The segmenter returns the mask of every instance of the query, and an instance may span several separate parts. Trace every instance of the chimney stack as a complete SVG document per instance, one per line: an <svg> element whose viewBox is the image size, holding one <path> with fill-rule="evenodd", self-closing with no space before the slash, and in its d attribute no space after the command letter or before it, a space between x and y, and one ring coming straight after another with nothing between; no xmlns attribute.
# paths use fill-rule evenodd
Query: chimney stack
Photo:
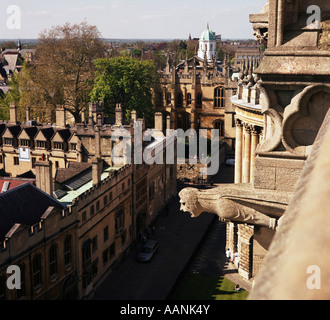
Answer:
<svg viewBox="0 0 330 320"><path fill-rule="evenodd" d="M155 130L157 130L163 132L163 116L161 112L157 112L156 114L155 112Z"/></svg>
<svg viewBox="0 0 330 320"><path fill-rule="evenodd" d="M97 118L97 122L95 128L95 155L97 158L101 158L102 153L101 146L101 136L102 122L102 118L100 114Z"/></svg>
<svg viewBox="0 0 330 320"><path fill-rule="evenodd" d="M93 185L97 185L101 182L101 178L103 167L103 160L99 158L94 158L92 161L92 173Z"/></svg>
<svg viewBox="0 0 330 320"><path fill-rule="evenodd" d="M121 104L118 104L117 103L115 112L116 116L116 125L121 126L122 126L123 122L122 108Z"/></svg>
<svg viewBox="0 0 330 320"><path fill-rule="evenodd" d="M59 105L56 109L56 127L66 128L66 112L64 106Z"/></svg>
<svg viewBox="0 0 330 320"><path fill-rule="evenodd" d="M32 121L31 120L30 111L30 107L26 107L26 122Z"/></svg>
<svg viewBox="0 0 330 320"><path fill-rule="evenodd" d="M52 197L53 197L53 187L52 166L52 162L50 161L39 161L35 163L36 169L36 184L37 188L38 188L46 193Z"/></svg>
<svg viewBox="0 0 330 320"><path fill-rule="evenodd" d="M15 103L11 103L10 106L10 123L13 124L17 124L17 111Z"/></svg>
<svg viewBox="0 0 330 320"><path fill-rule="evenodd" d="M135 123L137 120L137 113L134 109L131 113L131 118Z"/></svg>

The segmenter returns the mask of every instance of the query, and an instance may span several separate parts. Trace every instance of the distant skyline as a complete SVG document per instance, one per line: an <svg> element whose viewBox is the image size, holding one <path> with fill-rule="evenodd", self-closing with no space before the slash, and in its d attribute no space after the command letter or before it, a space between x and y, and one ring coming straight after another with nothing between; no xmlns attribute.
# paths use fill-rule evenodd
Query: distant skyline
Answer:
<svg viewBox="0 0 330 320"><path fill-rule="evenodd" d="M210 29L226 39L253 39L253 33L252 26L249 21L249 14L258 13L267 1L263 0L237 0L229 2L225 0L169 0L165 1L153 0L141 0L137 1L129 0L114 1L110 0L96 0L92 1L82 0L59 0L55 1L19 0L2 0L0 11L0 39L36 39L44 29L63 24L67 22L74 23L79 23L85 20L90 24L96 25L103 38L120 39L187 39L189 34L193 37L199 37L209 23ZM11 15L7 13L7 8L11 5L17 5L21 11L21 29L17 30L8 29L7 20Z"/></svg>

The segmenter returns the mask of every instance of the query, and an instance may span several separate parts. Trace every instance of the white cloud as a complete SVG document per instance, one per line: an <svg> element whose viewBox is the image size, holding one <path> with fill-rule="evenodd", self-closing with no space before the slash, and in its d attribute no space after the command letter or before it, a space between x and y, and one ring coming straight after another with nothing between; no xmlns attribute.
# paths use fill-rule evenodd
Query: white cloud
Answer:
<svg viewBox="0 0 330 320"><path fill-rule="evenodd" d="M170 14L145 14L147 15L143 15L139 17L142 20L153 20L163 18L169 18L174 16Z"/></svg>
<svg viewBox="0 0 330 320"><path fill-rule="evenodd" d="M29 11L30 12L24 12L23 10L23 14L29 16L42 16L51 15L53 14L47 11L37 11L33 12Z"/></svg>

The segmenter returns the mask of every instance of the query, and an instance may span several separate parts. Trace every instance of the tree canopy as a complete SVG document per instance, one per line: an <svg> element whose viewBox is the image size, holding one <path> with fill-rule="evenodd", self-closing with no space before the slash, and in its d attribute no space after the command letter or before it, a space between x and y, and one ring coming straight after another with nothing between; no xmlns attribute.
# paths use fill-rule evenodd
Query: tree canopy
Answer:
<svg viewBox="0 0 330 320"><path fill-rule="evenodd" d="M85 21L81 23L72 25L68 23L62 26L57 26L43 32L39 37L39 43L33 61L26 66L24 79L20 82L20 89L24 93L23 98L25 105L30 105L37 113L39 109L46 107L50 118L54 119L54 115L57 105L63 105L66 110L71 113L77 123L80 119L80 112L88 106L89 98L93 83L94 71L94 60L98 58L104 57L104 45L99 32L95 26L88 25Z"/></svg>
<svg viewBox="0 0 330 320"><path fill-rule="evenodd" d="M107 59L97 59L95 62L96 69L94 85L91 95L91 101L104 101L108 115L113 115L115 111L115 106L120 103L127 121L129 120L132 110L136 110L138 117L144 117L147 126L152 126L154 113L152 101L152 91L156 83L156 70L155 63L150 60L139 60L128 57L115 57Z"/></svg>

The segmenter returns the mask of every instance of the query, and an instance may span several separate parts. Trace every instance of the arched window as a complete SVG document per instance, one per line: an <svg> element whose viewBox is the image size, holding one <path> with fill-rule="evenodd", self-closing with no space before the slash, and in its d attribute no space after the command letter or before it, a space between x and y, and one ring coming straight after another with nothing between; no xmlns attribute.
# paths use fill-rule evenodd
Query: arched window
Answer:
<svg viewBox="0 0 330 320"><path fill-rule="evenodd" d="M223 108L225 105L225 100L224 87L218 87L214 89L214 108Z"/></svg>
<svg viewBox="0 0 330 320"><path fill-rule="evenodd" d="M116 233L117 233L121 232L124 227L124 210L120 209L122 210L117 211L115 218L115 227Z"/></svg>
<svg viewBox="0 0 330 320"><path fill-rule="evenodd" d="M33 288L37 288L42 285L42 267L41 258L41 254L37 254L33 257L32 264L32 276Z"/></svg>
<svg viewBox="0 0 330 320"><path fill-rule="evenodd" d="M170 105L171 103L172 98L171 93L167 93L166 98L166 105Z"/></svg>
<svg viewBox="0 0 330 320"><path fill-rule="evenodd" d="M66 267L72 264L72 237L69 233L69 235L67 235L64 241L64 264Z"/></svg>
<svg viewBox="0 0 330 320"><path fill-rule="evenodd" d="M220 137L224 137L224 122L222 120L218 120L214 122L214 129L218 129L219 131L219 135Z"/></svg>
<svg viewBox="0 0 330 320"><path fill-rule="evenodd" d="M191 93L188 93L187 96L187 106L191 105L192 101Z"/></svg>
<svg viewBox="0 0 330 320"><path fill-rule="evenodd" d="M82 248L82 262L83 282L83 288L86 289L91 282L92 281L91 254L91 241L92 240L88 239L83 243Z"/></svg>
<svg viewBox="0 0 330 320"><path fill-rule="evenodd" d="M20 264L19 267L21 272L21 276L20 289L18 290L16 290L16 295L17 299L20 299L26 296L26 266L24 264Z"/></svg>
<svg viewBox="0 0 330 320"><path fill-rule="evenodd" d="M57 245L53 243L49 250L49 274L50 278L51 278L57 275L58 271L58 266L57 249Z"/></svg>
<svg viewBox="0 0 330 320"><path fill-rule="evenodd" d="M203 97L202 93L198 93L197 95L197 99L196 106L198 108L202 108L202 99Z"/></svg>
<svg viewBox="0 0 330 320"><path fill-rule="evenodd" d="M183 107L183 95L181 92L177 94L177 107Z"/></svg>

